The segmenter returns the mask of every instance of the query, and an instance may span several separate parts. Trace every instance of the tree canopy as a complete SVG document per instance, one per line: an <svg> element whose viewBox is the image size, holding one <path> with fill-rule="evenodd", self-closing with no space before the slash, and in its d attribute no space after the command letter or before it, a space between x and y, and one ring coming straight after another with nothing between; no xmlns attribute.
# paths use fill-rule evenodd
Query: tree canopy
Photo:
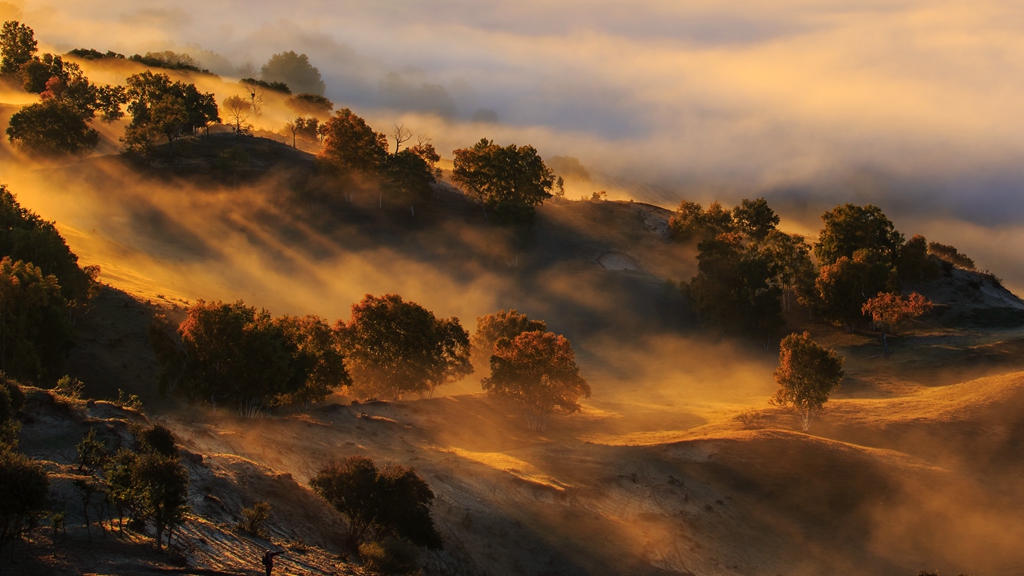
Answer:
<svg viewBox="0 0 1024 576"><path fill-rule="evenodd" d="M813 413L819 411L827 401L829 394L839 386L844 375L842 368L844 361L834 350L824 348L811 339L808 332L801 334L791 334L782 339L780 347L779 365L774 374L778 388L770 402L774 405L793 409L800 418L803 431L808 431Z"/></svg>
<svg viewBox="0 0 1024 576"><path fill-rule="evenodd" d="M67 155L78 155L92 151L98 145L100 137L99 132L89 126L88 121L77 108L56 99L48 99L40 103L27 106L12 116L6 132L11 143L18 149L37 156L52 157Z"/></svg>
<svg viewBox="0 0 1024 576"><path fill-rule="evenodd" d="M61 293L56 276L44 275L40 269L32 264L5 257L0 260L0 369L18 379L38 383L59 376L73 341L73 330L67 313L68 305Z"/></svg>
<svg viewBox="0 0 1024 576"><path fill-rule="evenodd" d="M392 294L376 297L368 294L361 302L353 304L351 318L347 323L339 319L336 329L346 354L355 392L365 397L399 398L406 393L431 393L436 387L463 377L471 373L469 336L456 318L440 319L417 303L403 301L400 296Z"/></svg>
<svg viewBox="0 0 1024 576"><path fill-rule="evenodd" d="M317 157L318 165L325 171L336 176L344 177L359 176L376 176L381 173L388 159L388 147L387 138L384 134L373 131L362 118L353 113L349 108L340 110L324 124L324 148Z"/></svg>
<svg viewBox="0 0 1024 576"><path fill-rule="evenodd" d="M826 212L822 216L824 227L814 248L815 253L821 266L833 264L841 257L853 258L855 251L866 250L876 252L882 261L892 266L896 265L900 247L903 243L903 237L895 228L893 224L884 214L878 206L872 205L858 206L847 202Z"/></svg>
<svg viewBox="0 0 1024 576"><path fill-rule="evenodd" d="M127 81L127 92L128 110L133 119L126 128L125 135L122 139L128 151L141 154L148 158L152 156L158 143L165 140L172 151L173 140L220 121L218 108L212 93L202 93L194 85L178 81L174 82L165 74L154 74L149 70L129 77Z"/></svg>
<svg viewBox="0 0 1024 576"><path fill-rule="evenodd" d="M815 283L818 293L821 316L837 325L844 326L852 332L855 323L863 318L864 314L862 309L865 302L882 292L899 292L899 280L894 268L875 251L867 250L859 250L851 257L841 256L834 263L821 266L820 273Z"/></svg>
<svg viewBox="0 0 1024 576"><path fill-rule="evenodd" d="M473 364L478 365L489 366L490 357L494 354L494 344L502 338L512 339L522 333L536 331L547 332L547 324L541 320L531 320L524 314L518 313L516 309L511 309L507 311L503 310L476 318L476 329L471 340Z"/></svg>
<svg viewBox="0 0 1024 576"><path fill-rule="evenodd" d="M443 543L429 514L434 495L427 484L412 470L396 464L379 470L373 460L362 456L352 456L340 464L329 465L318 472L309 482L316 493L349 519L350 538L354 544L367 537L379 540L390 535L430 549L440 549Z"/></svg>
<svg viewBox="0 0 1024 576"><path fill-rule="evenodd" d="M149 331L150 341L162 366L161 389L172 389L190 399L233 406L248 416L277 405L295 402L307 403L322 400L334 389L350 382L340 347L326 323L316 316L272 318L268 312L247 306L241 301L232 304L200 301L188 309L187 316L178 328L179 344L164 319L158 317Z"/></svg>
<svg viewBox="0 0 1024 576"><path fill-rule="evenodd" d="M305 93L301 93L288 98L285 102L287 107L298 114L310 115L316 118L320 118L329 117L335 105L328 99L320 94Z"/></svg>
<svg viewBox="0 0 1024 576"><path fill-rule="evenodd" d="M261 79L268 82L279 82L285 84L297 93L308 93L322 96L326 88L319 70L311 64L306 54L298 54L292 50L274 54L262 67L260 73Z"/></svg>
<svg viewBox="0 0 1024 576"><path fill-rule="evenodd" d="M533 331L522 333L511 339L502 337L494 344L494 352L490 360L491 375L481 381L484 390L492 397L508 399L525 409L528 427L534 430L544 430L551 415L556 412L569 414L580 410L579 398L590 396L591 388L580 374L570 342L563 336L548 332Z"/></svg>
<svg viewBox="0 0 1024 576"><path fill-rule="evenodd" d="M491 211L500 222L518 222L531 221L534 216L534 208L552 196L552 191L561 182L546 165L533 146L518 146L513 144L503 147L481 138L473 147L454 150L453 180L464 187L468 193L481 201L486 209Z"/></svg>
<svg viewBox="0 0 1024 576"><path fill-rule="evenodd" d="M37 49L38 44L34 37L34 31L28 26L14 20L5 22L0 30L0 51L2 55L0 59L0 74L8 75L17 73L22 65L30 61Z"/></svg>

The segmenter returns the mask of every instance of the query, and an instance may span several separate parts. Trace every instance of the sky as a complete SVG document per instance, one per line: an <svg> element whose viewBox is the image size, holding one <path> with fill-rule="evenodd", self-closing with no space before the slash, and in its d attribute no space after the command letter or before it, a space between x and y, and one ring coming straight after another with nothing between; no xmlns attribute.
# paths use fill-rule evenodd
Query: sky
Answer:
<svg viewBox="0 0 1024 576"><path fill-rule="evenodd" d="M442 154L487 136L501 143L534 144L544 156L575 156L619 197L633 195L670 205L682 198L731 202L764 194L796 228L814 232L816 216L839 201L879 204L905 232L957 245L1016 286L1024 286L1024 264L1014 252L1024 235L1017 227L1024 219L1020 190L1024 176L1024 4L992 0L779 0L774 2L625 0L480 2L342 1L166 1L82 0L9 2L0 7L32 26L47 49L86 47L130 53L170 49L191 54L213 71L228 77L257 69L274 53L291 50L307 54L326 80L328 97L385 127L399 120L431 135Z"/></svg>

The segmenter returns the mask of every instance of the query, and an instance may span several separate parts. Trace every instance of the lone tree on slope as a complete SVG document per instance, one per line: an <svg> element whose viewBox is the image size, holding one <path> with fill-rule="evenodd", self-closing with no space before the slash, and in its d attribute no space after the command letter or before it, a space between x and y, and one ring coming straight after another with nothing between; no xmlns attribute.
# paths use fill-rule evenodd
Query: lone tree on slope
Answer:
<svg viewBox="0 0 1024 576"><path fill-rule="evenodd" d="M801 335L794 333L782 339L780 347L780 360L778 369L774 373L778 388L769 402L774 405L793 409L800 416L803 432L808 430L813 412L819 411L827 401L829 394L839 386L844 374L842 368L844 361L834 350L824 348L811 339L809 333L805 332Z"/></svg>
<svg viewBox="0 0 1024 576"><path fill-rule="evenodd" d="M548 332L523 332L513 339L501 338L494 346L494 354L491 358L491 376L482 380L482 387L491 397L510 399L524 408L529 429L544 431L551 415L556 412L570 414L580 410L579 398L590 396L591 388L580 374L570 342L563 336Z"/></svg>

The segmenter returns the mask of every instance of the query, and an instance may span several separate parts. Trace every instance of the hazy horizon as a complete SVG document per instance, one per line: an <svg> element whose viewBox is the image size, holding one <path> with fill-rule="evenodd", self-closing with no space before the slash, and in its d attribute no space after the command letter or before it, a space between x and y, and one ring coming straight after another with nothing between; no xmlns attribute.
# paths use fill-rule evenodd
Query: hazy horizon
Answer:
<svg viewBox="0 0 1024 576"><path fill-rule="evenodd" d="M291 50L307 54L323 75L329 98L366 116L381 131L397 120L433 136L443 156L482 137L537 146L543 156L574 156L599 177L613 198L631 196L671 206L680 197L731 202L747 196L766 195L794 228L815 229L817 214L837 201L880 204L903 232L957 245L1016 289L1024 288L1024 264L1012 248L1024 235L1017 227L1024 214L1018 191L1024 183L1024 118L1021 101L1024 10L988 0L965 7L956 2L786 1L766 7L751 3L585 2L495 4L484 9L463 0L432 4L332 2L147 2L145 6L114 0L2 3L0 10L33 26L43 49L65 51L79 46L131 54L168 49L190 54L214 72L229 77L256 70L274 53ZM482 109L497 123L472 122Z"/></svg>

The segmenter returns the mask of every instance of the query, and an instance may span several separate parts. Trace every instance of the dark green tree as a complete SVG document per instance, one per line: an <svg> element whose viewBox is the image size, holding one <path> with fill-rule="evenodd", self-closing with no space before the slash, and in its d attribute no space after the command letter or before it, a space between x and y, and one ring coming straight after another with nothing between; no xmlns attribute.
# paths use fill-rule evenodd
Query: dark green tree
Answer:
<svg viewBox="0 0 1024 576"><path fill-rule="evenodd" d="M875 252L882 261L892 266L896 265L903 238L879 207L873 205L859 206L849 203L835 207L822 215L824 226L819 235L819 239L814 248L820 266L831 265L842 257L852 258L858 250L867 250Z"/></svg>
<svg viewBox="0 0 1024 576"><path fill-rule="evenodd" d="M569 341L563 336L547 332L532 331L522 333L512 339L502 338L495 343L490 361L491 375L481 380L482 386L489 396L512 401L524 409L528 427L532 430L543 431L553 413L571 414L580 410L579 398L590 396L591 390L575 362L575 354Z"/></svg>
<svg viewBox="0 0 1024 576"><path fill-rule="evenodd" d="M133 117L122 139L128 151L152 158L157 144L166 140L171 151L175 139L185 135L191 135L212 123L220 121L219 112L212 94L200 92L195 85L182 82L173 82L166 74L154 74L148 71L128 77L126 92L128 111Z"/></svg>
<svg viewBox="0 0 1024 576"><path fill-rule="evenodd" d="M900 279L915 282L920 282L937 279L941 270L939 263L930 258L928 252L928 243L922 235L915 235L900 248L897 263L897 269Z"/></svg>
<svg viewBox="0 0 1024 576"><path fill-rule="evenodd" d="M864 318L863 305L881 292L899 293L899 280L895 270L886 260L875 252L867 250L859 250L850 258L842 256L832 264L821 266L820 273L816 281L821 313L824 318L838 326L845 326L848 331L852 331L856 323Z"/></svg>
<svg viewBox="0 0 1024 576"><path fill-rule="evenodd" d="M742 334L763 339L765 345L784 323L781 314L782 287L778 282L781 266L770 254L757 250L756 245L745 246L740 236L732 232L698 244L698 272L688 285L688 296L697 318L703 325L721 332Z"/></svg>
<svg viewBox="0 0 1024 576"><path fill-rule="evenodd" d="M416 146L399 151L389 157L385 174L385 186L396 200L409 204L412 215L415 215L415 203L429 199L433 196L433 188L440 176L440 170L434 166L441 159L430 142L422 142Z"/></svg>
<svg viewBox="0 0 1024 576"><path fill-rule="evenodd" d="M471 374L469 336L456 318L441 319L414 302L406 302L398 295L388 294L380 297L368 295L360 302L352 306L352 315L347 323L339 319L336 329L345 352L355 391L365 397L373 396L397 399L407 393L431 393L436 387Z"/></svg>
<svg viewBox="0 0 1024 576"><path fill-rule="evenodd" d="M484 205L485 213L489 210L499 222L530 222L534 219L535 207L552 197L552 192L560 181L544 163L534 147L528 145L520 147L514 144L502 147L484 138L470 148L454 150L453 181L463 186L467 193L481 201Z"/></svg>
<svg viewBox="0 0 1024 576"><path fill-rule="evenodd" d="M743 199L739 205L733 209L732 218L737 230L753 240L759 241L767 237L769 233L775 231L780 221L780 217L770 208L764 197L755 200Z"/></svg>
<svg viewBox="0 0 1024 576"><path fill-rule="evenodd" d="M98 273L97 267L79 267L77 256L72 252L52 222L46 221L34 213L22 207L4 185L0 184L0 258L9 257L13 260L31 262L41 270L43 274L56 276L63 296L71 302L84 303L96 289L95 277Z"/></svg>
<svg viewBox="0 0 1024 576"><path fill-rule="evenodd" d="M326 87L323 81L319 70L311 64L306 54L297 54L293 50L274 54L262 67L260 73L261 79L268 82L280 82L290 87L295 93L306 93L323 96Z"/></svg>
<svg viewBox="0 0 1024 576"><path fill-rule="evenodd" d="M20 71L23 81L23 87L27 92L39 94L47 90L47 83L55 78L67 84L84 79L84 74L79 66L72 62L65 62L61 56L47 53L39 57L35 56L21 66Z"/></svg>
<svg viewBox="0 0 1024 576"><path fill-rule="evenodd" d="M37 156L52 157L83 154L92 151L99 142L99 133L89 125L88 119L74 106L56 99L48 99L36 104L28 105L12 116L6 132L10 142L18 149Z"/></svg>
<svg viewBox="0 0 1024 576"><path fill-rule="evenodd" d="M9 447L0 446L0 553L10 543L23 537L35 524L36 520L46 508L49 485L49 479L44 469L37 463Z"/></svg>
<svg viewBox="0 0 1024 576"><path fill-rule="evenodd" d="M298 403L305 404L322 401L339 387L352 385L352 380L348 373L340 343L329 325L320 316L308 315L303 317L285 316L275 318L272 322L281 329L283 337L292 353L290 380L287 387L290 392L279 400L284 403Z"/></svg>
<svg viewBox="0 0 1024 576"><path fill-rule="evenodd" d="M73 330L69 319L67 302L61 294L57 279L53 275L44 276L39 268L31 264L4 257L0 262L0 370L20 380L38 382L54 379L60 374L73 340Z"/></svg>
<svg viewBox="0 0 1024 576"><path fill-rule="evenodd" d="M705 211L699 203L683 200L669 220L669 232L673 239L682 242L711 240L721 234L732 231L735 226L732 213L724 209L719 202L712 202Z"/></svg>
<svg viewBox="0 0 1024 576"><path fill-rule="evenodd" d="M140 502L144 516L153 520L156 530L157 549L161 548L164 532L168 531L168 544L173 534L173 529L184 521L184 515L188 510L187 498L188 494L189 474L179 458L166 456L156 453L140 453L131 465L131 484Z"/></svg>
<svg viewBox="0 0 1024 576"><path fill-rule="evenodd" d="M397 465L379 470L371 458L352 456L341 464L330 464L309 481L315 492L349 519L350 541L355 544L367 537L379 540L389 536L405 539L414 544L432 549L440 549L443 544L428 511L435 496L427 484L413 470Z"/></svg>
<svg viewBox="0 0 1024 576"><path fill-rule="evenodd" d="M2 55L0 59L0 74L8 75L17 73L24 64L31 60L37 49L37 42L34 37L34 31L29 27L16 21L5 21L0 32L0 51Z"/></svg>

